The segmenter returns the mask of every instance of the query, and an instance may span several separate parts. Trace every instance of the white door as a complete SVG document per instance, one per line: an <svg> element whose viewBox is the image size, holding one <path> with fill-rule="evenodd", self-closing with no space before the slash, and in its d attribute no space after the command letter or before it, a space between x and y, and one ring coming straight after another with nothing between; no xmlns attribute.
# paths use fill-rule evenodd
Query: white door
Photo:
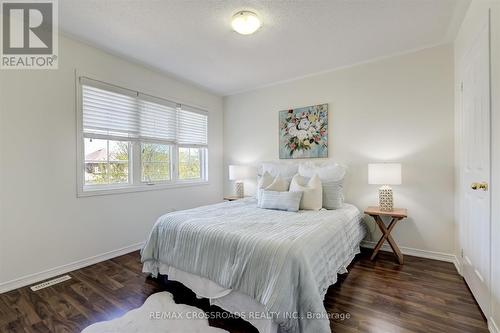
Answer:
<svg viewBox="0 0 500 333"><path fill-rule="evenodd" d="M485 315L489 316L490 252L490 191L488 187L490 183L490 60L489 20L487 20L476 36L461 64L462 92L462 103L461 187L461 231L463 266L464 277L482 310Z"/></svg>

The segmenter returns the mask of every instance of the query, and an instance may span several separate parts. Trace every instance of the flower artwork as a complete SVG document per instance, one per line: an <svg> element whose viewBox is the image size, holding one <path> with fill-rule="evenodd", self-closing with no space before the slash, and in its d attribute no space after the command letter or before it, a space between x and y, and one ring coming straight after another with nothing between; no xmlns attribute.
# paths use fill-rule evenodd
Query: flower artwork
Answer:
<svg viewBox="0 0 500 333"><path fill-rule="evenodd" d="M280 111L279 115L280 147L279 146L280 159L311 158L321 158L328 157L328 104L322 104L320 105L311 106L300 108Z"/></svg>

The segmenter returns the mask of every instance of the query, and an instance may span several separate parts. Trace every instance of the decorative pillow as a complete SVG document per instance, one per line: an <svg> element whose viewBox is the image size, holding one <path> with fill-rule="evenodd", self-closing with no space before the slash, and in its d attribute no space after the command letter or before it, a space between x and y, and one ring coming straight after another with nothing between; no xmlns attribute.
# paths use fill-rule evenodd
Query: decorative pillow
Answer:
<svg viewBox="0 0 500 333"><path fill-rule="evenodd" d="M322 184L320 178L315 174L308 182L306 178L296 174L292 179L290 186L290 192L303 192L301 201L300 202L300 209L305 210L318 210L322 208Z"/></svg>
<svg viewBox="0 0 500 333"><path fill-rule="evenodd" d="M323 207L327 209L338 209L342 207L344 202L343 186L344 178L338 181L326 180L322 182L323 188Z"/></svg>
<svg viewBox="0 0 500 333"><path fill-rule="evenodd" d="M257 189L256 194L257 200L260 200L260 191L264 189L272 184L274 180L274 178L270 173L266 171L258 179Z"/></svg>
<svg viewBox="0 0 500 333"><path fill-rule="evenodd" d="M284 178L280 176L277 176L269 186L265 187L265 190L283 192L288 191L289 187L289 182Z"/></svg>
<svg viewBox="0 0 500 333"><path fill-rule="evenodd" d="M337 209L342 207L344 201L343 186L344 179L347 169L346 167L334 162L329 161L320 163L307 162L299 164L299 175L307 177L313 177L314 175L318 175L322 183L323 189L323 207L327 209Z"/></svg>
<svg viewBox="0 0 500 333"><path fill-rule="evenodd" d="M297 212L299 210L302 192L283 192L263 190L261 193L261 199L259 205L260 208L281 210L293 212Z"/></svg>
<svg viewBox="0 0 500 333"><path fill-rule="evenodd" d="M265 190L273 191L282 192L288 191L289 183L290 182L279 176L273 177L266 171L263 175L259 181L259 186L257 189L257 199L259 204L261 197L261 193Z"/></svg>

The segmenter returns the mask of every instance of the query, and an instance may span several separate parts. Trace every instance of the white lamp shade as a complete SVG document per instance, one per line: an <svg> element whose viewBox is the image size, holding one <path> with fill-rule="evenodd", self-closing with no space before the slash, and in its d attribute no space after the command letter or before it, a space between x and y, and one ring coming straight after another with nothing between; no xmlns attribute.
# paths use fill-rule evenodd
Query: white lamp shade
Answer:
<svg viewBox="0 0 500 333"><path fill-rule="evenodd" d="M368 180L369 184L380 185L400 185L402 182L402 178L401 163L375 163L368 165Z"/></svg>
<svg viewBox="0 0 500 333"><path fill-rule="evenodd" d="M251 174L252 168L246 166L240 165L229 165L229 180L236 181L247 179L251 177Z"/></svg>

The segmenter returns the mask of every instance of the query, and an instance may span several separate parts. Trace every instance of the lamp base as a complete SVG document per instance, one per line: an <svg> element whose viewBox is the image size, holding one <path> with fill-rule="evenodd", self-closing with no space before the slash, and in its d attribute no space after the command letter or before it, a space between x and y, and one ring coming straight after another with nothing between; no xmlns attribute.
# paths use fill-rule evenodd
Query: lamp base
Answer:
<svg viewBox="0 0 500 333"><path fill-rule="evenodd" d="M393 192L391 187L387 186L383 186L379 188L379 209L382 211L392 211L394 207L393 202Z"/></svg>
<svg viewBox="0 0 500 333"><path fill-rule="evenodd" d="M242 182L235 182L234 187L235 196L237 196L239 198L243 198L244 196L244 183Z"/></svg>

